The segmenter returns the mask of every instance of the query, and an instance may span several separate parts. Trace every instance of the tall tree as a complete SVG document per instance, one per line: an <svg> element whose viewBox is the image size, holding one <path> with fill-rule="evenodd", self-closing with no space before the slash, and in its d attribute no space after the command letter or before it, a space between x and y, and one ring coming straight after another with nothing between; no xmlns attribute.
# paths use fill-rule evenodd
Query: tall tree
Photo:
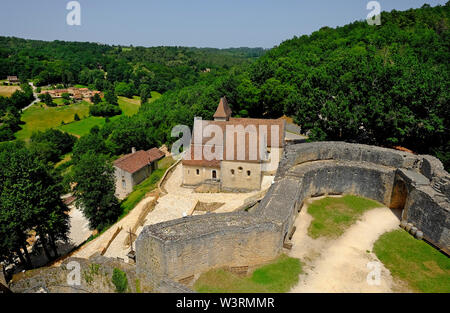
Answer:
<svg viewBox="0 0 450 313"><path fill-rule="evenodd" d="M141 105L147 103L148 99L149 99L152 97L151 94L151 89L149 85L145 84L144 84L140 86L140 93L141 101Z"/></svg>
<svg viewBox="0 0 450 313"><path fill-rule="evenodd" d="M117 198L115 196L115 186L114 171L112 166L109 162L107 156L90 151L83 155L76 164L73 169L73 179L76 183L74 190L74 194L77 199L76 204L83 212L88 219L92 229L101 229L113 222L115 222L121 211Z"/></svg>
<svg viewBox="0 0 450 313"><path fill-rule="evenodd" d="M49 169L22 144L14 143L2 148L0 152L0 166L2 170L0 174L0 240L3 246L7 246L11 252L16 252L24 264L28 268L32 267L30 257L28 253L26 241L31 231L35 230L42 240L47 256L51 257L48 252L49 248L47 244L46 238L53 238L53 245L57 239L66 240L69 228L68 223L69 218L66 213L68 209L61 200L61 190ZM54 250L55 256L57 252L55 244Z"/></svg>

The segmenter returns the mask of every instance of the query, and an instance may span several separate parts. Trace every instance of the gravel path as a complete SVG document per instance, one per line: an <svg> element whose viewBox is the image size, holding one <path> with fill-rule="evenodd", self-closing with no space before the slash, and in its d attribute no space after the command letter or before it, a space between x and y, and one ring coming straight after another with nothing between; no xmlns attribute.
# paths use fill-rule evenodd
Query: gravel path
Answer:
<svg viewBox="0 0 450 313"><path fill-rule="evenodd" d="M349 293L403 292L408 290L398 282L394 281L390 273L372 252L374 242L384 233L397 229L399 224L399 219L389 208L376 208L365 213L360 220L353 225L340 237L334 240L328 240L324 238L313 239L307 235L307 229L311 222L312 218L307 212L306 208L303 208L296 221L297 230L292 240L294 246L288 255L301 259L304 263L304 271L299 278L299 284L290 291L296 293L306 292ZM369 262L377 262L381 273L379 284L369 285L367 278L375 268L367 266Z"/></svg>

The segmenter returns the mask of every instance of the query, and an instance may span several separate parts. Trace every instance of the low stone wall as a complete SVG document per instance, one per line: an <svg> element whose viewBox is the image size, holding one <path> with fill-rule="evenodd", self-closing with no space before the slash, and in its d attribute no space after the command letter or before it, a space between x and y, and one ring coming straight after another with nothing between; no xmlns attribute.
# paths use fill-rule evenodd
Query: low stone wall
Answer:
<svg viewBox="0 0 450 313"><path fill-rule="evenodd" d="M148 226L142 231L136 242L137 262L137 274L144 282L157 286L164 279L180 281L213 268L225 266L239 267L260 264L276 257L281 251L284 241L292 226L304 200L314 196L329 194L352 194L374 199L388 206L400 203L404 206L403 218L414 225L424 233L423 237L444 251L449 251L450 208L446 182L450 178L438 160L430 156L422 156L384 148L339 142L322 142L291 145L286 148L278 170L275 182L257 208L248 212L243 211L223 214L209 214L181 219ZM393 192L398 189L399 184L405 184L405 193L397 193L393 199Z"/></svg>
<svg viewBox="0 0 450 313"><path fill-rule="evenodd" d="M107 258L96 254L89 259L75 258L70 258L66 260L58 267L47 267L29 271L15 275L10 283L10 289L16 293L116 293L116 288L112 281L112 277L114 268L119 269L125 273L127 277L129 292L137 292L136 287L140 284L136 276L135 267L129 264L111 258ZM68 278L75 278L76 266L79 266L80 284L68 284Z"/></svg>

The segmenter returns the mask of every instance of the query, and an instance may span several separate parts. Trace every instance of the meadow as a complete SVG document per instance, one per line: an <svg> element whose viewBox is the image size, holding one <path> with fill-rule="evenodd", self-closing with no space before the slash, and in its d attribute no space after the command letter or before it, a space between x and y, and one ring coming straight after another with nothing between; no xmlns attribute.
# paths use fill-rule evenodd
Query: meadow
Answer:
<svg viewBox="0 0 450 313"><path fill-rule="evenodd" d="M19 86L4 86L0 85L0 96L6 97L10 97L14 92L21 89Z"/></svg>
<svg viewBox="0 0 450 313"><path fill-rule="evenodd" d="M48 107L41 103L37 103L22 113L22 120L25 124L23 125L21 130L16 133L16 138L20 140L28 140L34 131L42 131L51 128L57 128L79 137L88 134L91 128L95 126L101 127L106 123L106 119L102 117L89 116L89 107L91 104L85 101L79 103L67 105L62 105L62 99L55 99L54 102L59 105L56 107ZM139 110L140 106L140 97L136 96L131 99L124 97L118 97L119 106L122 110L122 114L129 116L136 114ZM152 97L149 102L155 101L162 95L157 92L152 92ZM79 115L80 121L74 121L75 114ZM113 120L119 116L109 118Z"/></svg>
<svg viewBox="0 0 450 313"><path fill-rule="evenodd" d="M48 107L41 103L37 103L23 112L21 119L25 124L22 125L22 129L16 133L16 138L20 140L28 140L34 131L43 131L47 129L60 126L64 123L66 124L74 121L74 117L76 113L81 119L88 117L90 103L83 101L82 102L66 106Z"/></svg>

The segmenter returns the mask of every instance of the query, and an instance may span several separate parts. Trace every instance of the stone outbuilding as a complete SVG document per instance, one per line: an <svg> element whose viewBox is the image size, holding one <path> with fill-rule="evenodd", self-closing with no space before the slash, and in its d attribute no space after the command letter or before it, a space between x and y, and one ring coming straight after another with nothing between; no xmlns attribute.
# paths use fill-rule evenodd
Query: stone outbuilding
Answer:
<svg viewBox="0 0 450 313"><path fill-rule="evenodd" d="M149 177L152 172L158 168L158 161L166 155L157 148L153 148L147 151L143 150L137 151L133 148L131 153L124 156L116 160L114 163L116 186L116 196L120 199L124 198L133 191L133 187Z"/></svg>

